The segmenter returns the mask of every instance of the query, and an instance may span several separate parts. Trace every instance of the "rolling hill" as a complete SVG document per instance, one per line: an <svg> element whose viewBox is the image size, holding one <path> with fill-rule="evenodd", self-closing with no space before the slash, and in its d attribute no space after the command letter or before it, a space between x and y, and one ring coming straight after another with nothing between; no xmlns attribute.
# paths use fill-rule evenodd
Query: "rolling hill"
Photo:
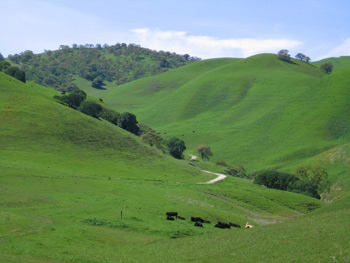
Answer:
<svg viewBox="0 0 350 263"><path fill-rule="evenodd" d="M141 143L139 138L105 121L95 119L57 103L53 98L58 92L30 82L24 84L0 72L0 252L2 262L230 262L311 262L350 261L349 244L349 155L350 151L348 118L349 70L345 67L327 76L313 65L293 60L289 63L281 61L271 54L263 54L244 59L216 59L197 62L156 76L145 78L99 92L94 95L119 112L128 110L137 114L138 120L162 132L165 137L176 136L184 140L190 149L199 143L208 143L212 147L216 160L224 159L231 164L243 164L249 172L272 167L291 172L300 164L319 163L326 167L333 185L329 199L334 199L329 204L306 196L267 188L253 184L251 180L231 177L212 185L196 184L214 178L198 169L198 165L221 169L206 162L198 161L176 160L149 146ZM248 221L256 226L252 229L238 229L224 230L212 227L217 220L242 224ZM188 220L167 221L164 216L166 211L177 211ZM202 228L196 228L190 220L190 216L199 216L211 221Z"/></svg>
<svg viewBox="0 0 350 263"><path fill-rule="evenodd" d="M293 59L289 62L282 61L272 54L261 54L245 59L218 59L202 61L170 71L160 75L139 80L117 87L112 87L98 94L110 106L117 110L126 110L134 112L140 121L155 128L169 138L175 136L184 139L190 152L198 143L205 143L211 146L214 153L213 160L224 160L231 164L242 165L251 172L267 168L277 168L293 172L296 166L335 147L347 143L349 138L347 103L349 96L348 88L349 84L347 61L342 62L345 68L328 75L313 65Z"/></svg>

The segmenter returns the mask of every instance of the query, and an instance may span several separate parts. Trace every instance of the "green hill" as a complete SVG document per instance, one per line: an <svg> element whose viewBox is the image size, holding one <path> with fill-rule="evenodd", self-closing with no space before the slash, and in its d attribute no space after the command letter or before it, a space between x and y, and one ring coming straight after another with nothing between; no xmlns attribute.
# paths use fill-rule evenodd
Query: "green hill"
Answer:
<svg viewBox="0 0 350 263"><path fill-rule="evenodd" d="M134 44L117 43L111 46L98 44L94 45L90 44L82 45L73 44L72 47L61 45L59 50L52 51L48 50L41 54L35 54L29 50L13 55L8 55L8 60L22 68L26 73L27 79L39 84L54 88L58 90L65 90L70 91L72 84L78 84L80 89L97 89L101 90L106 89L105 85L111 84L118 85L125 83L147 76L155 75L190 63L200 59L187 55L179 55L175 53L146 49ZM99 85L95 85L91 88L95 80L101 81Z"/></svg>
<svg viewBox="0 0 350 263"><path fill-rule="evenodd" d="M266 168L276 168L288 170L293 172L296 166L334 147L347 143L348 139L347 101L349 95L347 91L349 69L340 70L328 76L318 68L310 64L293 59L289 62L282 61L272 54L262 54L245 59L218 59L201 61L160 75L139 80L109 90L99 94L106 103L117 110L127 110L136 113L140 121L160 131L168 137L181 137L186 143L190 153L198 143L205 143L210 145L214 154L213 160L224 160L231 164L242 164L250 172Z"/></svg>
<svg viewBox="0 0 350 263"><path fill-rule="evenodd" d="M261 236L273 240L270 247L281 242L282 234L274 236L274 231L292 234L297 223L289 223L266 227L267 224L286 221L325 206L324 202L302 195L270 189L253 184L251 180L229 177L215 185L195 184L210 180L214 176L201 172L194 161L176 160L140 142L139 138L107 122L95 119L57 103L52 97L58 92L32 83L24 84L0 72L0 191L0 240L1 262L162 262L171 255L171 262L203 261L212 262L219 260L214 251L222 247L220 261L231 262L233 253L240 254L239 260L243 262L245 252L242 246L235 246L238 239L243 242L253 239L257 242ZM257 232L239 229L224 230L212 227L217 220L244 225L247 220L255 225ZM191 66L199 72L201 67L210 73L210 62L218 68L233 66L241 60L217 60ZM301 223L319 219L319 227L324 227L329 220L320 220L322 213L334 213L331 209L309 218L300 217ZM211 221L202 228L196 228L190 220L190 216L199 216ZM164 216L167 211L177 211L188 220L167 221ZM331 226L345 218L348 210L344 210ZM324 238L330 243L333 236L328 227ZM257 257L263 248L260 241L256 254L250 254ZM195 249L202 254L191 254ZM310 252L312 256L317 256L315 251ZM300 237L295 242L301 245ZM341 237L338 242L346 243ZM341 258L348 256L345 251ZM227 245L221 246L222 241ZM344 203L341 208L346 208ZM331 246L330 251L335 251Z"/></svg>

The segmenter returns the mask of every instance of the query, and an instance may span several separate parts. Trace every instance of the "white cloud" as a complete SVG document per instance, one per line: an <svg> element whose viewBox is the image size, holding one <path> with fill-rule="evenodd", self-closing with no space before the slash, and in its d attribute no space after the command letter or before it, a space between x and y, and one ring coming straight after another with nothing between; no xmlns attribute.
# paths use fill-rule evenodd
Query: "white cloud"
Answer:
<svg viewBox="0 0 350 263"><path fill-rule="evenodd" d="M180 31L168 31L154 30L146 28L131 30L134 34L135 42L145 47L158 50L165 50L183 54L187 53L193 56L197 56L202 58L225 57L246 57L260 53L270 52L275 53L281 49L290 49L301 45L302 43L296 40L282 39L252 39L248 38L236 39L219 39L209 36L194 36L190 35L186 32Z"/></svg>
<svg viewBox="0 0 350 263"><path fill-rule="evenodd" d="M318 59L321 59L331 57L348 56L350 56L350 38L347 38L339 45L332 49L327 53Z"/></svg>

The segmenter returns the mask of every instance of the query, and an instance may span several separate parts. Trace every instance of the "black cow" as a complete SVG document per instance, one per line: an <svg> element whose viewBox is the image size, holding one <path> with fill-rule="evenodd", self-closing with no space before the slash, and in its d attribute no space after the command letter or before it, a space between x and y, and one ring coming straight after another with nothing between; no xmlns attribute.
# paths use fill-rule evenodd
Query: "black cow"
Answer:
<svg viewBox="0 0 350 263"><path fill-rule="evenodd" d="M167 216L167 220L174 221L174 218L171 216Z"/></svg>
<svg viewBox="0 0 350 263"><path fill-rule="evenodd" d="M203 223L204 220L202 218L198 217L191 217L191 221L194 222L198 222Z"/></svg>
<svg viewBox="0 0 350 263"><path fill-rule="evenodd" d="M240 228L242 227L238 224L233 223L229 222L229 225L233 227Z"/></svg>
<svg viewBox="0 0 350 263"><path fill-rule="evenodd" d="M203 223L211 223L211 222L207 220L203 220L202 224Z"/></svg>
<svg viewBox="0 0 350 263"><path fill-rule="evenodd" d="M219 221L214 227L215 227L223 229L230 229L231 228L229 224L225 223Z"/></svg>
<svg viewBox="0 0 350 263"><path fill-rule="evenodd" d="M194 226L201 227L203 227L202 223L198 222L195 222Z"/></svg>
<svg viewBox="0 0 350 263"><path fill-rule="evenodd" d="M104 101L100 98L99 101L102 102Z"/></svg>
<svg viewBox="0 0 350 263"><path fill-rule="evenodd" d="M178 219L183 220L185 220L185 218L180 216L178 216Z"/></svg>
<svg viewBox="0 0 350 263"><path fill-rule="evenodd" d="M178 212L166 212L166 215L169 216L173 217L174 215L177 219L178 217Z"/></svg>

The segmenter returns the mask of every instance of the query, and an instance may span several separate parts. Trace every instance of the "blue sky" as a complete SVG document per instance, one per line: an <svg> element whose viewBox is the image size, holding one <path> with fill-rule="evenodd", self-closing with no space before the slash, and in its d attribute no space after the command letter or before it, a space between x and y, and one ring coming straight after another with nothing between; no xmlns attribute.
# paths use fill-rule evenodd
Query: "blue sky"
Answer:
<svg viewBox="0 0 350 263"><path fill-rule="evenodd" d="M61 45L96 43L112 45L118 43L134 43L151 49L175 52L181 54L187 53L204 59L218 57L246 57L260 53L276 53L281 49L287 49L293 57L298 51L310 57L313 61L328 57L350 55L350 0L286 0L247 0L243 1L227 0L188 0L156 1L126 0L122 1L102 0L0 0L0 15L2 22L0 41L0 52L5 56L29 50L38 53L48 50L56 50Z"/></svg>

